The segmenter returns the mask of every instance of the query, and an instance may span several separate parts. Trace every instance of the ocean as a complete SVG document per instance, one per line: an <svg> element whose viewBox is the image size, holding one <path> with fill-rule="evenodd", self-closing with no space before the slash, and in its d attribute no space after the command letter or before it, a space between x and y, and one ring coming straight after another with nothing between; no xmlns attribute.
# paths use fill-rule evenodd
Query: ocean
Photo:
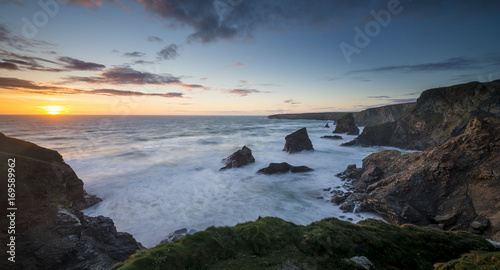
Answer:
<svg viewBox="0 0 500 270"><path fill-rule="evenodd" d="M153 247L171 232L183 228L199 231L211 226L230 226L268 216L274 216L303 226L330 216L354 222L367 218L379 218L373 213L344 213L329 201L331 194L323 189L341 186L343 182L335 176L350 164L361 166L362 159L372 153L391 148L385 147L339 147L340 143L351 140L357 136L344 135L341 141L321 139L322 135L331 135L333 128L324 128L326 121L302 120L271 120L262 116L17 116L2 115L0 119L0 131L9 136L29 141L50 149L57 150L83 181L86 191L101 198L102 202L84 211L85 215L95 216L102 215L112 218L118 230L130 233L146 247ZM315 150L292 154L282 151L285 141L285 136L305 126ZM223 165L221 161L245 145L251 149L256 161L245 167L219 171ZM272 163L286 162L295 166L308 166L315 171L297 174L263 175L255 173L260 169Z"/></svg>

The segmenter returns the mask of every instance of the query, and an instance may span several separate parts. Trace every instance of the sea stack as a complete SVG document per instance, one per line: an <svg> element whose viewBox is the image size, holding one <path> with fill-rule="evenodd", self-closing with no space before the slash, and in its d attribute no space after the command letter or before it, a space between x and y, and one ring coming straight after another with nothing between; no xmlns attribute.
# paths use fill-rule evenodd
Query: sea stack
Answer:
<svg viewBox="0 0 500 270"><path fill-rule="evenodd" d="M301 128L303 129L298 130L291 134L285 137L286 142L283 151L287 151L289 153L293 153L300 152L304 150L314 150L312 143L309 138L306 128Z"/></svg>
<svg viewBox="0 0 500 270"><path fill-rule="evenodd" d="M354 122L354 117L352 113L348 113L336 121L336 127L333 133L347 133L347 135L359 135L359 129Z"/></svg>
<svg viewBox="0 0 500 270"><path fill-rule="evenodd" d="M231 168L238 168L248 164L248 163L252 163L255 162L255 158L253 157L252 152L248 147L244 146L243 148L237 151L228 157L224 159L223 158L223 163L227 165L219 170L223 170Z"/></svg>

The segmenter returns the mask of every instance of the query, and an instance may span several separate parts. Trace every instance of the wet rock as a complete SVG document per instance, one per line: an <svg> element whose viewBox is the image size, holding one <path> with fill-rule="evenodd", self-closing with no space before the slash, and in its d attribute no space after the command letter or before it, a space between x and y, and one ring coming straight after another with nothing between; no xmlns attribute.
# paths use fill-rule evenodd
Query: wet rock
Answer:
<svg viewBox="0 0 500 270"><path fill-rule="evenodd" d="M347 133L347 135L359 135L359 129L356 125L354 121L354 117L352 113L348 113L336 121L336 127L333 133Z"/></svg>
<svg viewBox="0 0 500 270"><path fill-rule="evenodd" d="M343 139L342 136L336 135L332 135L334 136L323 136L320 138L335 140L341 140Z"/></svg>
<svg viewBox="0 0 500 270"><path fill-rule="evenodd" d="M366 269L367 270L375 270L375 268L374 266L369 259L364 256L357 256L353 257L349 260L360 266Z"/></svg>
<svg viewBox="0 0 500 270"><path fill-rule="evenodd" d="M222 161L222 162L227 165L219 170L223 170L231 168L238 168L248 164L251 163L255 162L255 158L253 157L252 152L248 147L244 146L243 148L237 151Z"/></svg>
<svg viewBox="0 0 500 270"><path fill-rule="evenodd" d="M357 144L357 140L355 139L348 142L344 143L343 143L339 146L356 146Z"/></svg>
<svg viewBox="0 0 500 270"><path fill-rule="evenodd" d="M291 173L309 172L314 170L306 166L293 166L285 162L282 163L270 163L268 167L260 169L257 173L266 174L286 173L290 171Z"/></svg>
<svg viewBox="0 0 500 270"><path fill-rule="evenodd" d="M328 123L323 127L326 128L330 128L329 124Z"/></svg>
<svg viewBox="0 0 500 270"><path fill-rule="evenodd" d="M310 140L308 136L307 129L305 128L301 128L303 129L298 130L291 134L285 137L286 142L283 151L287 151L289 153L293 153L300 152L306 150L314 150L312 143Z"/></svg>
<svg viewBox="0 0 500 270"><path fill-rule="evenodd" d="M193 230L188 231L187 228L183 228L181 229L180 229L170 233L165 237L164 237L160 243L161 244L169 242L174 242L172 241L178 240L185 236L189 234L192 234L196 232L197 231Z"/></svg>

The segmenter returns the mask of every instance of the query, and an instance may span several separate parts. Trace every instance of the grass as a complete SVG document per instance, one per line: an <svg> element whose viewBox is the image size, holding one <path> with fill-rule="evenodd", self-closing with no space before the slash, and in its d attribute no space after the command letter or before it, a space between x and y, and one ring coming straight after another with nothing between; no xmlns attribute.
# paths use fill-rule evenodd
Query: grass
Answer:
<svg viewBox="0 0 500 270"><path fill-rule="evenodd" d="M473 251L464 255L460 258L446 263L439 263L435 265L435 270L464 270L468 269L473 270L500 270L500 251L498 252Z"/></svg>
<svg viewBox="0 0 500 270"><path fill-rule="evenodd" d="M365 256L379 269L431 269L435 263L452 260L471 250L492 248L491 244L480 237L466 232L450 232L440 233L428 229L410 225L397 226L387 224L378 220L366 220L355 224L331 218L316 222L306 226L296 225L277 218L268 217L230 227L212 227L200 232L185 237L172 243L166 243L151 249L137 252L126 261L115 265L112 269L132 270L141 269L363 269L347 260L354 256Z"/></svg>

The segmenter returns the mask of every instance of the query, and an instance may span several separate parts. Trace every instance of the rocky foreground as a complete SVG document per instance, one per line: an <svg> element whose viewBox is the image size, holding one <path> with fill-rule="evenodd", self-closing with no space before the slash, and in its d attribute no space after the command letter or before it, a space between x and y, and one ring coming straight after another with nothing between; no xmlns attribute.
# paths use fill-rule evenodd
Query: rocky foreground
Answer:
<svg viewBox="0 0 500 270"><path fill-rule="evenodd" d="M117 262L122 261L143 247L128 233L117 232L113 222L110 218L85 216L80 210L101 201L97 198L87 194L83 188L83 183L71 168L63 160L58 152L44 148L28 142L8 137L0 133L0 175L2 210L2 217L0 221L0 238L3 246L14 237L15 248L8 247L11 253L1 253L0 269L107 269ZM9 179L16 179L8 193L15 194L14 207L18 210L6 212L8 173L8 168L13 168L14 175L10 175ZM5 217L14 213L15 218Z"/></svg>
<svg viewBox="0 0 500 270"><path fill-rule="evenodd" d="M476 118L470 122L463 134L425 151L403 155L398 151L384 151L373 154L364 159L362 168L351 166L339 176L350 179L355 192L345 194L339 193L333 200L347 210L352 210L355 204L359 204L358 211L374 211L380 214L388 221L395 224L411 223L421 225L435 225L444 230L464 230L484 235L500 241L500 118L487 118L483 120Z"/></svg>

